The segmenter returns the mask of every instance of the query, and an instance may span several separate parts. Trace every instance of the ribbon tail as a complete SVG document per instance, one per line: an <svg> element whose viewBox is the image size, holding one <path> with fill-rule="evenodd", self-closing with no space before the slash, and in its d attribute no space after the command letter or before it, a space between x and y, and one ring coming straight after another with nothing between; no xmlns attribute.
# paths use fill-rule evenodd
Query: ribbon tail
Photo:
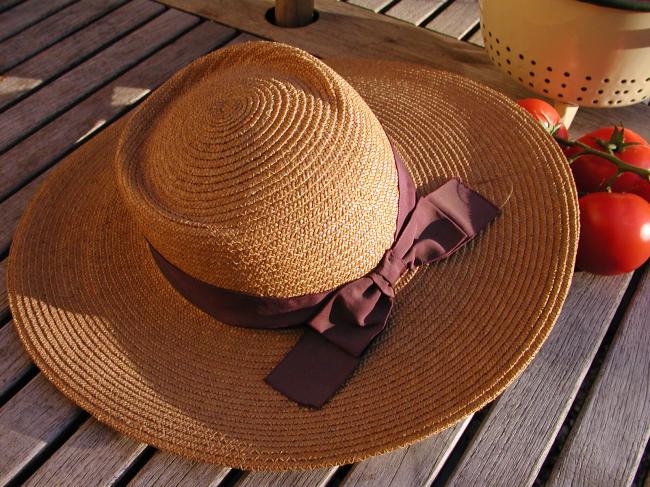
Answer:
<svg viewBox="0 0 650 487"><path fill-rule="evenodd" d="M388 319L393 301L392 297L382 294L371 279L364 278L353 282L341 289L309 324L311 325L296 344L274 368L265 379L267 383L290 399L302 405L317 408L322 407L343 385L355 370L363 353L376 336L382 332Z"/></svg>
<svg viewBox="0 0 650 487"><path fill-rule="evenodd" d="M312 329L308 329L296 344L268 375L265 380L269 385L290 399L302 405L316 408L320 408L331 399L352 374L361 359L346 352Z"/></svg>

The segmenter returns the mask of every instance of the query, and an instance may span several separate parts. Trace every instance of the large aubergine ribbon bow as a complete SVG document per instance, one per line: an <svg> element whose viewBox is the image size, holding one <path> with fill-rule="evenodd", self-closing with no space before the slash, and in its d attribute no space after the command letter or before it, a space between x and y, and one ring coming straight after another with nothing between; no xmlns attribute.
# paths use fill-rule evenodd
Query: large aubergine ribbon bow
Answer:
<svg viewBox="0 0 650 487"><path fill-rule="evenodd" d="M399 206L396 239L375 269L366 275L330 291L290 298L259 297L220 288L196 279L176 267L150 246L154 258L163 275L189 301L218 320L236 326L270 329L304 325L309 326L296 344L265 378L267 383L290 399L302 405L319 408L332 398L354 371L371 342L385 327L395 299L394 285L408 270L446 258L468 242L500 214L500 209L454 177L434 191L416 200L414 184L398 154L394 150L399 182Z"/></svg>

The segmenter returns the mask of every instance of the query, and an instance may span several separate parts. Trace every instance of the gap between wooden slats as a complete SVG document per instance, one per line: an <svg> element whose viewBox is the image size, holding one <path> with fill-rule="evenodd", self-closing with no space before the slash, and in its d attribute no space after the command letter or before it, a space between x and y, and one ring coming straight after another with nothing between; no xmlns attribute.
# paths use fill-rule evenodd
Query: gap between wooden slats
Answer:
<svg viewBox="0 0 650 487"><path fill-rule="evenodd" d="M0 0L0 13L13 7L18 4L25 0Z"/></svg>
<svg viewBox="0 0 650 487"><path fill-rule="evenodd" d="M230 470L226 468L200 462L194 462L166 452L156 451L128 484L133 487L148 487L152 485L197 486L214 487L220 484L227 476Z"/></svg>
<svg viewBox="0 0 650 487"><path fill-rule="evenodd" d="M470 42L483 47L483 40L480 33L478 0L453 0L449 3L442 0L436 0L432 2L425 2L420 5L409 2L403 6L398 6L405 1L373 0L344 0L348 3L377 12L385 12L395 17L412 23L419 24L418 20L430 20L423 25L428 29Z"/></svg>
<svg viewBox="0 0 650 487"><path fill-rule="evenodd" d="M402 0L385 11L386 15L408 22L415 25L419 25L426 22L440 11L451 0Z"/></svg>
<svg viewBox="0 0 650 487"><path fill-rule="evenodd" d="M478 0L455 0L449 4L437 15L429 22L425 24L426 28L445 34L458 39L463 39L467 34L478 26L479 22L479 11Z"/></svg>
<svg viewBox="0 0 650 487"><path fill-rule="evenodd" d="M350 471L341 484L342 487L407 486L420 486L429 485L435 478L473 417L469 416L456 425L438 434L407 447L353 465Z"/></svg>
<svg viewBox="0 0 650 487"><path fill-rule="evenodd" d="M35 376L38 371L23 348L12 321L9 321L0 328L0 408L28 382Z"/></svg>
<svg viewBox="0 0 650 487"><path fill-rule="evenodd" d="M103 116L111 119L130 108L138 100L152 89L190 61L222 43L234 35L234 30L211 23L204 23L172 44L163 49L76 107L54 123L48 126L56 129L58 136L45 130L34 135L46 144L36 152L43 158L56 157L56 150L63 151L75 145L78 139L87 133L89 128L101 129L93 121ZM44 177L35 181L0 205L0 239L4 242L3 249L7 248L17 222L25 206ZM5 259L0 264L0 274L2 278L0 285L0 312L7 315L6 292L4 285ZM25 168L15 159L2 166L17 172ZM54 154L47 151L54 149Z"/></svg>
<svg viewBox="0 0 650 487"><path fill-rule="evenodd" d="M71 434L69 424L74 424L83 413L76 407L68 408L65 402L60 408L48 408L42 414L45 427L26 435L13 431L0 433L0 441L7 441L16 445L17 451L5 457L6 464L0 467L0 471L8 472L22 480L36 471L36 475L30 477L30 482L47 484L62 468L71 473L67 478L74 482L86 482L85 472L92 460L77 446L86 444L91 445L99 452L94 461L99 462L92 481L121 479L134 465L139 468L138 462L146 450L146 446L115 433L91 419L57 450L50 446L60 440L60 435ZM121 112L187 63L232 38L236 34L233 30L216 24L205 22L158 52L70 111L73 116L94 111L94 116L102 115L102 107L113 104L105 102L115 99L115 89L120 87L122 82L126 82L126 87L135 86L141 91L123 99L124 104L113 108L114 113ZM11 346L11 354L7 354L6 363L0 361L0 383L13 380L32 365L17 338L10 322L0 330L0 349L5 344ZM0 411L0 418L5 410L12 412L9 419L1 424L10 425L33 424L37 429L40 425L29 416L40 413L25 405L12 407L35 387L46 388L48 392L41 393L63 399L61 395L39 374L25 387L16 393ZM216 482L226 474L221 469L211 471ZM12 234L12 225L0 225L3 234ZM24 206L32 192L32 187L26 197L19 200ZM21 204L14 204L13 209L18 217ZM177 466L184 462L179 460L170 463ZM242 41L251 36L240 36ZM21 438L16 444L16 434ZM195 472L189 471L187 475L192 476ZM13 196L22 196L22 191ZM37 468L44 462L43 468ZM74 144L74 137L69 142Z"/></svg>
<svg viewBox="0 0 650 487"><path fill-rule="evenodd" d="M41 486L48 487L54 485L62 486L97 485L113 485L147 447L133 439L119 433L100 423L92 418L88 418L74 434L53 453L51 457L28 478L24 485L29 486Z"/></svg>
<svg viewBox="0 0 650 487"><path fill-rule="evenodd" d="M77 0L27 0L8 10L0 13L0 42L18 33L43 19Z"/></svg>
<svg viewBox="0 0 650 487"><path fill-rule="evenodd" d="M482 35L482 33L479 26L479 28L466 40L469 42L482 47L484 46L484 41Z"/></svg>
<svg viewBox="0 0 650 487"><path fill-rule="evenodd" d="M204 53L207 48L199 36L203 31L205 36L204 42L213 47L212 42L217 45L234 35L234 31L210 23L206 23L190 35L196 46L196 50L188 49L183 41L175 43L144 61L62 115L0 157L0 195L13 195L0 204L0 252L7 250L13 230L3 231L14 228L24 207L42 180L42 177L24 186L26 182L45 170L69 152L85 138L112 121L161 82L169 77L177 70L192 59ZM24 188L14 194L11 193L20 187ZM188 59L188 52L194 56ZM149 41L143 37L143 42Z"/></svg>
<svg viewBox="0 0 650 487"><path fill-rule="evenodd" d="M0 133L0 151L4 151L38 129L44 123L52 119L135 65L194 26L200 21L197 17L174 10L169 10L67 73L34 94L0 114L0 124L5 128Z"/></svg>
<svg viewBox="0 0 650 487"><path fill-rule="evenodd" d="M235 487L260 487L264 486L283 487L325 487L336 471L338 467L334 467L309 471L295 472L245 472L241 478L235 483Z"/></svg>
<svg viewBox="0 0 650 487"><path fill-rule="evenodd" d="M126 0L83 0L65 8L16 35L0 43L0 72L5 71L74 32L126 2Z"/></svg>
<svg viewBox="0 0 650 487"><path fill-rule="evenodd" d="M549 337L536 357L524 372L495 402L490 412L453 473L448 485L528 485L532 484L567 413L613 317L630 280L630 275L609 278L577 273L559 319Z"/></svg>
<svg viewBox="0 0 650 487"><path fill-rule="evenodd" d="M30 464L54 447L80 423L88 416L62 395L39 373L0 409L0 466L0 484L4 485L11 481L16 483L30 473L29 468Z"/></svg>
<svg viewBox="0 0 650 487"><path fill-rule="evenodd" d="M113 11L80 30L66 37L55 44L8 71L0 79L0 110L5 109L67 71L88 59L92 56L128 34L165 10L162 5L146 0L134 0ZM0 50L4 47L0 42Z"/></svg>
<svg viewBox="0 0 650 487"><path fill-rule="evenodd" d="M650 434L650 329L648 318L650 314L650 269L647 265L640 284L636 289L614 338L595 383L579 415L552 473L548 486L591 485L631 485Z"/></svg>
<svg viewBox="0 0 650 487"><path fill-rule="evenodd" d="M211 0L161 0L165 5L197 13L211 19L271 40L290 43L323 58L346 57L359 57L393 59L415 62L461 74L490 86L514 98L522 98L531 95L528 91L492 65L482 48L425 29L412 26L391 17L377 14L349 3L330 0L320 0L318 6L321 13L318 21L299 29L284 29L274 26L263 20L269 4L264 0L222 0L217 4ZM642 136L650 138L650 124L646 124L647 106L632 106L610 110L580 109L581 118L587 117L596 122L591 127L606 125L612 117L623 122L625 126L638 128Z"/></svg>
<svg viewBox="0 0 650 487"><path fill-rule="evenodd" d="M382 12L389 9L391 7L396 4L400 0L344 0L349 3L355 5L371 10L375 12Z"/></svg>

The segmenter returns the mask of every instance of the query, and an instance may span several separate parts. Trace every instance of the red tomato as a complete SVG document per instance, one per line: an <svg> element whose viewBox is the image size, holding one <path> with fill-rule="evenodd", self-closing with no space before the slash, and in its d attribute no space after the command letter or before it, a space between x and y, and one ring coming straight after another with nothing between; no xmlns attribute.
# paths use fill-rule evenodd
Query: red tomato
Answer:
<svg viewBox="0 0 650 487"><path fill-rule="evenodd" d="M579 199L581 225L577 258L577 265L580 269L597 274L611 275L633 271L642 265L650 256L650 203L635 194L598 192L586 195Z"/></svg>
<svg viewBox="0 0 650 487"><path fill-rule="evenodd" d="M596 139L599 139L607 142L612 136L616 127L612 126L613 127L604 127L596 130L580 138L581 141L595 148L603 148L597 144ZM624 143L634 143L634 142L648 146L648 142L641 136L635 132L627 128L623 128Z"/></svg>
<svg viewBox="0 0 650 487"><path fill-rule="evenodd" d="M558 113L553 106L543 100L532 98L518 100L517 103L529 113L535 120L539 121L546 130L550 133L554 133L561 124L561 119Z"/></svg>
<svg viewBox="0 0 650 487"><path fill-rule="evenodd" d="M650 169L650 148L642 137L628 129L623 129L622 136L618 138L613 136L615 127L599 129L578 139L581 142L595 149L606 152L608 149L601 144L609 145L615 156L629 164L646 169ZM587 154L574 160L571 165L572 172L579 192L594 192L603 190L605 184L618 172L615 164L596 155ZM633 174L623 174L617 178L618 185L613 190L617 192L630 191L637 186L641 186L642 178ZM584 151L579 147L571 147L566 153L568 158L574 156ZM641 145L625 145L630 143L635 143Z"/></svg>
<svg viewBox="0 0 650 487"><path fill-rule="evenodd" d="M629 172L624 172L618 176L612 185L612 190L616 192L627 192L637 194L643 197L650 203L650 181L639 175ZM628 163L635 166L650 170L650 146L646 145L628 146L619 156L623 160Z"/></svg>
<svg viewBox="0 0 650 487"><path fill-rule="evenodd" d="M555 135L565 140L569 140L569 133L567 129L563 123L560 123L556 130L554 134ZM563 148L563 150L567 149L568 151L568 148Z"/></svg>
<svg viewBox="0 0 650 487"><path fill-rule="evenodd" d="M543 100L532 98L519 100L517 103L523 108L536 120L541 123L545 130L552 135L555 135L565 140L569 140L569 134L567 129L561 120L560 116L553 106ZM568 148L560 144L562 151L567 155Z"/></svg>

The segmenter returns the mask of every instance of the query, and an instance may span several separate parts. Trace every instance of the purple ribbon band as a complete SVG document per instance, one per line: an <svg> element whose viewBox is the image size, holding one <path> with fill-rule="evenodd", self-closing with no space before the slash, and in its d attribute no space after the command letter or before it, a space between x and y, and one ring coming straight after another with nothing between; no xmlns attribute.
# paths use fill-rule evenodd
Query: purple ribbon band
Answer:
<svg viewBox="0 0 650 487"><path fill-rule="evenodd" d="M267 383L290 399L302 405L319 408L329 400L353 373L367 347L386 325L395 297L394 285L407 271L421 265L436 262L449 256L474 237L499 215L500 209L457 179L450 180L434 191L416 200L414 184L398 153L394 150L399 182L399 205L397 227L393 246L387 250L379 264L369 274L329 291L288 298L261 297L220 288L196 279L176 267L150 246L155 261L163 274L176 290L198 308L222 322L241 327L272 329L309 325L296 344L265 378Z"/></svg>

